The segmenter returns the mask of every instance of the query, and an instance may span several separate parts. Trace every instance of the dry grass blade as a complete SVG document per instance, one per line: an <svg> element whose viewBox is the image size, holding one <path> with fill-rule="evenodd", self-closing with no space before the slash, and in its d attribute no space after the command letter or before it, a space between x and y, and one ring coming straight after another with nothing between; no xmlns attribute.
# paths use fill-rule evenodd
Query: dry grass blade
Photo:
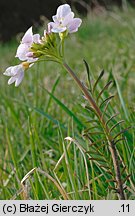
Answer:
<svg viewBox="0 0 135 216"><path fill-rule="evenodd" d="M31 174L32 174L36 171L36 167L35 167L29 171L23 178L21 181L21 184L22 190L21 194L24 200L30 199L28 197L27 185L26 187L25 183L27 181Z"/></svg>
<svg viewBox="0 0 135 216"><path fill-rule="evenodd" d="M104 168L109 170L110 172L110 167L106 165L100 165L101 168Z"/></svg>
<svg viewBox="0 0 135 216"><path fill-rule="evenodd" d="M52 170L55 172L62 161L65 156L65 153L63 153L59 159L56 165L55 164L55 168ZM70 142L67 147L67 151L68 150L71 144L71 142Z"/></svg>
<svg viewBox="0 0 135 216"><path fill-rule="evenodd" d="M81 152L81 153L83 156L84 161L85 165L87 180L88 184L87 184L89 195L90 198L91 196L90 190L89 179L89 174L88 167L85 155L84 153L86 153L86 150L83 148L81 146L78 142L70 137L66 137L65 140L69 140L71 142L75 143L77 147L78 147Z"/></svg>
<svg viewBox="0 0 135 216"><path fill-rule="evenodd" d="M23 188L22 188L19 190L12 196L10 200L16 200L19 195L23 193Z"/></svg>
<svg viewBox="0 0 135 216"><path fill-rule="evenodd" d="M22 186L28 178L29 178L31 174L35 172L36 168L35 166L34 168L29 171L23 178L21 181Z"/></svg>
<svg viewBox="0 0 135 216"><path fill-rule="evenodd" d="M9 177L5 180L7 181L4 181L3 186L6 187L15 173L16 169L15 171L15 167L8 176Z"/></svg>
<svg viewBox="0 0 135 216"><path fill-rule="evenodd" d="M64 189L65 188L62 188L56 180L46 172L42 170L39 168L37 168L37 171L45 176L53 182L57 188L64 199L65 200L69 200L70 199L68 195Z"/></svg>

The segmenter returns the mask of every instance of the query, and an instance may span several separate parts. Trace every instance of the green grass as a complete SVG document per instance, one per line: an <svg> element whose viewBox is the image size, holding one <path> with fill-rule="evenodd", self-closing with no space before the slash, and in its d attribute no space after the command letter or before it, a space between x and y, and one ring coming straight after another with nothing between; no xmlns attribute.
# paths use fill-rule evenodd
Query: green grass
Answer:
<svg viewBox="0 0 135 216"><path fill-rule="evenodd" d="M83 108L84 100L81 93L72 79L60 66L54 63L47 62L36 65L25 73L25 77L21 85L17 88L7 85L7 78L3 76L2 72L10 65L18 63L14 56L18 45L17 42L11 42L0 46L0 78L1 82L0 101L0 199L104 199L117 199L116 194L108 187L109 183L106 181L109 177L107 173L102 169L98 165L95 161L89 159L89 154L85 151L92 151L89 145L89 141L82 137L82 128L88 127L86 121L91 120L91 115ZM110 113L116 112L120 113L118 120L125 120L124 125L115 130L117 134L122 127L133 127L125 133L125 141L117 145L123 161L127 168L124 172L126 176L126 171L131 173L130 181L127 180L126 199L135 199L135 132L134 127L135 117L134 113L135 95L135 87L134 83L135 75L135 25L134 10L130 9L124 13L117 11L114 13L107 13L97 16L89 16L83 20L83 24L78 33L72 35L67 39L65 49L67 58L70 66L75 70L77 75L85 82L87 75L82 59L86 59L90 66L90 73L93 81L97 78L100 72L104 67L105 73L105 78L100 84L99 89L102 89L107 80L114 79L113 88L109 91L116 95L109 108ZM104 151L106 158L110 157L108 150ZM65 140L65 137L72 137L74 141ZM25 180L21 181L27 173ZM101 135L94 135L99 138Z"/></svg>

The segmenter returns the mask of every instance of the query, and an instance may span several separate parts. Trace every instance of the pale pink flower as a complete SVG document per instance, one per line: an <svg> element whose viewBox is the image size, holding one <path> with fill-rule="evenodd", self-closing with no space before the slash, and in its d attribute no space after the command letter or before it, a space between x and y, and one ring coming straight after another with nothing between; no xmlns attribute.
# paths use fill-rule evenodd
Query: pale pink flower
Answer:
<svg viewBox="0 0 135 216"><path fill-rule="evenodd" d="M22 62L24 63L15 66L11 66L7 68L5 72L3 74L7 76L11 76L11 77L8 81L8 83L9 85L15 82L15 87L18 87L22 81L24 77L24 71L29 68L30 64L31 63L26 62Z"/></svg>
<svg viewBox="0 0 135 216"><path fill-rule="evenodd" d="M71 10L70 6L67 4L63 4L65 5L62 5L58 7L56 15L52 17L54 22L50 22L49 24L52 32L56 33L60 33L66 31L66 30L70 33L77 32L82 22L83 21L79 18L74 18L74 14Z"/></svg>
<svg viewBox="0 0 135 216"><path fill-rule="evenodd" d="M26 32L22 39L21 43L18 48L17 50L16 57L17 57L22 61L26 61L26 60L30 62L31 62L36 60L38 60L33 57L33 53L30 50L31 47L33 43L38 43L42 42L40 40L40 35L38 34L34 34L33 36L32 27L30 27Z"/></svg>

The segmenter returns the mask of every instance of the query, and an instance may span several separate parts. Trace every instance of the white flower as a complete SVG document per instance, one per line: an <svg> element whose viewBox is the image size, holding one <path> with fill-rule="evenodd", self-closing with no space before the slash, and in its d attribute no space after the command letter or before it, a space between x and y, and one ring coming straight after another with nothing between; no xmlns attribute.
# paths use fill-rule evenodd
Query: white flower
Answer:
<svg viewBox="0 0 135 216"><path fill-rule="evenodd" d="M30 50L31 47L33 43L38 43L42 42L40 40L40 35L38 34L34 34L33 36L32 27L30 27L26 32L22 39L21 43L18 48L17 50L16 57L18 57L21 61L25 61L26 60L30 62L33 61L38 60L34 58L32 54L33 54Z"/></svg>
<svg viewBox="0 0 135 216"><path fill-rule="evenodd" d="M29 68L30 63L26 62L22 62L24 63L15 66L11 66L7 68L5 72L3 74L7 76L11 76L11 77L8 81L8 83L9 85L15 82L15 87L18 87L22 81L24 77L24 71L28 68Z"/></svg>
<svg viewBox="0 0 135 216"><path fill-rule="evenodd" d="M62 5L58 7L56 15L52 17L54 22L50 22L49 24L51 28L51 31L55 33L59 33L63 32L67 30L70 33L77 32L82 22L83 21L79 18L74 18L74 14L71 10L70 6L67 4L63 4L65 5Z"/></svg>

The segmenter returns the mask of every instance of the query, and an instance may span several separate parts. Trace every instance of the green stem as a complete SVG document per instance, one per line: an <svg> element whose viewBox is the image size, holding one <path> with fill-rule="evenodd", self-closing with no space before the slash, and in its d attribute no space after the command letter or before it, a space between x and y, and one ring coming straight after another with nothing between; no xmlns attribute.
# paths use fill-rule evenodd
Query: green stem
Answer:
<svg viewBox="0 0 135 216"><path fill-rule="evenodd" d="M64 39L62 39L61 42L61 52L63 58L64 56Z"/></svg>
<svg viewBox="0 0 135 216"><path fill-rule="evenodd" d="M71 68L64 62L63 61L63 65L66 70L72 77L75 81L81 90L84 94L85 96L96 112L100 121L100 122L102 125L108 141L109 147L113 162L116 177L117 185L117 189L118 195L120 200L125 200L125 196L124 192L123 185L121 177L120 166L117 152L116 147L112 138L109 133L109 130L106 124L102 114L99 108L94 100L87 90L85 86L83 84L78 78Z"/></svg>
<svg viewBox="0 0 135 216"><path fill-rule="evenodd" d="M102 118L102 114L98 107L97 106L95 102L91 96L88 92L86 88L83 84L78 78L71 68L64 62L63 65L64 67L67 71L73 78L78 85L81 90L84 94L89 102L96 111L97 115L101 118Z"/></svg>

